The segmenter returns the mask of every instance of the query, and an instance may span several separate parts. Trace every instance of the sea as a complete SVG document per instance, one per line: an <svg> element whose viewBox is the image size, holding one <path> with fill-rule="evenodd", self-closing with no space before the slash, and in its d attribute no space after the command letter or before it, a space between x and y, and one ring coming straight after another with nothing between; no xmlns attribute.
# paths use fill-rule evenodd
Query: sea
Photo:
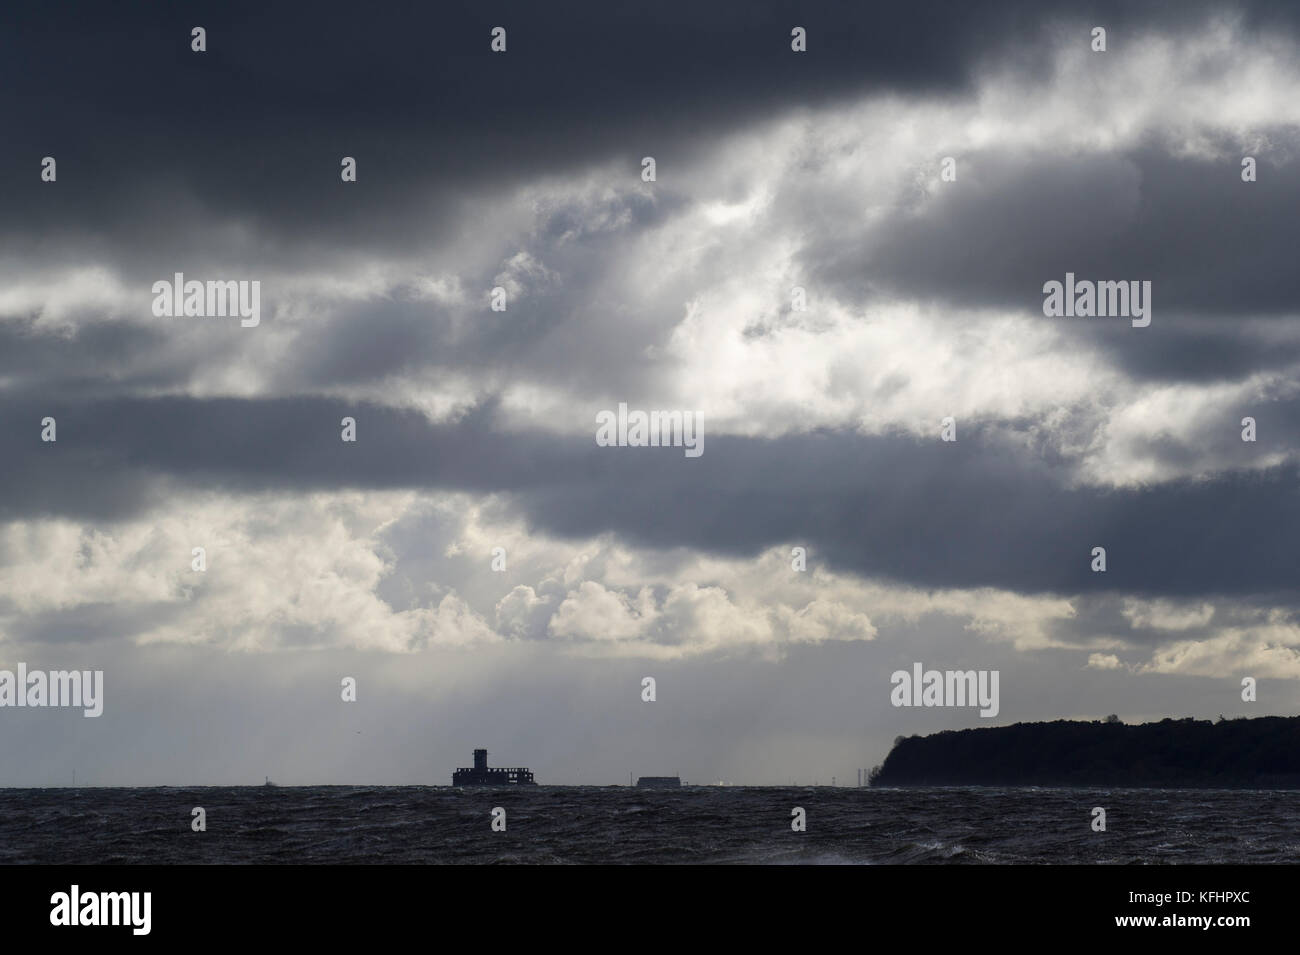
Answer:
<svg viewBox="0 0 1300 955"><path fill-rule="evenodd" d="M541 786L524 789L324 786L316 787L261 787L0 789L0 864L721 864L750 865L1250 864L1300 862L1300 791L1273 791L993 788L872 789L868 788L691 786L676 790L642 790L629 787ZM1105 810L1105 831L1096 830L1096 807ZM192 828L202 807L205 831Z"/></svg>

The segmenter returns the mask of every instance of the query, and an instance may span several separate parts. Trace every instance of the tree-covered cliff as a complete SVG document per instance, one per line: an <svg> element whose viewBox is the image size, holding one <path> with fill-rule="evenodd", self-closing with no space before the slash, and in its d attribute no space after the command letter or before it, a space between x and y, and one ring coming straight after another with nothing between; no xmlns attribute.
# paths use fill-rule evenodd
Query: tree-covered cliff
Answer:
<svg viewBox="0 0 1300 955"><path fill-rule="evenodd" d="M974 785L1007 786L1019 785L1108 787L1300 788L1300 717L1269 717L1213 721L1185 719L1127 726L1113 717L1101 722L1060 721L943 732L925 737L899 737L883 764L871 772L871 786Z"/></svg>

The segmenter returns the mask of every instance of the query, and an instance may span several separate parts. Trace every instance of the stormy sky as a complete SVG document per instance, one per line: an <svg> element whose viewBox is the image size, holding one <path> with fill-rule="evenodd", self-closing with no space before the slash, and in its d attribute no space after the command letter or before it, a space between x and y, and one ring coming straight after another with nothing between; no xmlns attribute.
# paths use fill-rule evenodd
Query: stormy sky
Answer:
<svg viewBox="0 0 1300 955"><path fill-rule="evenodd" d="M1293 714L1300 703L1300 377L1300 222L1300 13L1287 3L747 3L509 3L24 5L5 13L0 56L0 667L104 669L105 711L0 708L1 786L179 784L445 783L478 745L552 783L621 783L630 773L736 783L852 782L902 734L1038 719ZM913 666L1000 670L1000 714L890 706L890 673ZM620 405L700 414L705 450L597 446L596 414ZM1045 317L1043 284L1078 279L1152 282L1152 319ZM185 279L261 282L261 320L153 314L153 283ZM1258 679L1258 701L1241 701L1244 676ZM807 29L807 52L791 51L793 27ZM341 181L341 158L356 158L356 182ZM657 680L656 702L641 701L643 677Z"/></svg>

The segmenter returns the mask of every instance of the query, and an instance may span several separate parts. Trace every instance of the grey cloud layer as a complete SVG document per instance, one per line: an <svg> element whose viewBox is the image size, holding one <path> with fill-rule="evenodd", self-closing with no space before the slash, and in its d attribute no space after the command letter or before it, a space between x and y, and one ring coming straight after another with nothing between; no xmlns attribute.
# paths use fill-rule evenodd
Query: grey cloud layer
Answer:
<svg viewBox="0 0 1300 955"><path fill-rule="evenodd" d="M1187 313L1220 317L1267 314L1293 316L1300 296L1300 278L1290 264L1293 249L1300 244L1300 226L1291 212L1300 200L1300 180L1293 162L1282 164L1260 155L1257 182L1243 183L1238 155L1224 162L1174 157L1151 146L1136 153L1079 155L1048 153L1025 156L996 151L962 156L960 187L949 189L920 209L900 208L889 230L865 235L846 244L843 237L827 236L803 254L809 268L857 298L873 288L897 295L932 297L964 305L995 306L1035 312L1042 306L1042 283L1071 271L1080 279L1138 279L1152 281L1164 326ZM1272 150L1293 158L1300 130L1274 130Z"/></svg>
<svg viewBox="0 0 1300 955"><path fill-rule="evenodd" d="M1007 69L1026 86L1052 74L1048 40L1069 24L1106 22L1118 62L1128 37L1157 24L1166 35L1203 28L1211 6L1101 4L1082 10L1009 3L980 7L924 3L888 13L830 5L714 5L692 12L689 29L656 9L630 5L572 20L528 8L381 11L358 22L237 5L108 23L94 10L23 16L4 42L13 143L0 160L6 188L0 236L13 277L23 264L111 263L129 285L198 264L321 269L350 252L399 258L486 242L475 204L551 174L624 158L632 185L593 201L545 203L500 253L529 252L543 270L509 314L402 297L322 300L271 367L278 400L132 398L159 390L185 392L202 373L252 360L250 337L192 323L84 322L69 336L19 317L0 323L4 426L16 442L0 480L6 518L53 512L106 520L140 514L168 487L261 488L422 487L508 493L536 527L571 537L612 531L647 544L750 554L777 541L804 540L839 567L929 586L995 586L1020 591L1291 592L1293 563L1282 532L1294 516L1290 467L1235 474L1295 445L1300 418L1287 394L1214 410L1190 436L1152 432L1147 455L1186 473L1211 460L1212 479L1116 490L1072 489L1068 458L1041 408L1014 420L963 420L956 446L844 430L767 439L710 436L704 459L597 450L576 419L558 436L506 430L492 403L508 383L572 388L590 398L654 396L671 363L647 355L676 326L701 274L728 264L718 251L639 297L617 286L626 246L694 205L696 196L670 175L650 193L633 191L638 156L653 151L668 168L728 132L790 111L876 93L959 102L984 70ZM1271 333L1297 301L1294 163L1295 130L1271 127L1258 183L1242 184L1235 165L1181 156L1154 131L1139 147L1081 153L984 148L962 156L960 185L927 200L900 194L894 218L870 228L854 210L779 182L770 224L808 238L798 258L814 287L857 309L886 298L1034 312L1043 280L1062 276L1152 279L1158 312L1152 328L1137 333L1116 323L1076 323L1073 340L1137 380L1214 382L1288 370L1300 357L1300 340ZM479 406L455 424L431 426L414 413L314 397L326 389L451 373L470 378ZM1296 33L1287 5L1245 4L1242 37ZM461 279L476 302L501 267L490 254ZM493 57L485 41L496 16L511 29L510 53ZM814 54L790 56L787 29L796 21L810 29ZM361 157L361 182L343 188L335 164L343 153ZM60 156L58 185L38 183L32 156ZM1110 548L1112 572L1090 575L1085 555L1095 543ZM336 424L345 413L361 419L361 444L341 445ZM58 445L39 444L35 423L49 413L60 419ZM211 52L191 55L183 37L203 20ZM1238 441L1240 417L1260 417L1260 445ZM1099 421L1081 415L1079 444ZM1007 450L1027 434L1035 452Z"/></svg>
<svg viewBox="0 0 1300 955"><path fill-rule="evenodd" d="M1172 595L1278 593L1295 597L1300 566L1292 536L1300 518L1294 466L1125 490L1066 487L1059 464L1012 449L998 431L972 428L957 443L819 432L770 440L709 436L704 457L686 460L677 449L608 449L581 438L501 431L485 407L452 424L432 425L417 413L324 400L118 400L82 405L30 402L7 409L3 426L18 439L0 481L0 514L9 519L45 513L67 514L95 521L138 517L165 487L252 491L272 489L431 488L510 494L532 527L565 538L614 532L637 544L750 555L778 543L803 544L833 567L927 587L996 587L1019 592L1086 593L1105 590ZM59 420L58 444L41 444L36 423L48 413ZM358 419L358 443L342 443L338 423L345 414ZM1108 573L1090 572L1091 548L1107 547ZM1237 441L1234 423L1225 415L1226 442ZM1279 417L1300 422L1294 406Z"/></svg>
<svg viewBox="0 0 1300 955"><path fill-rule="evenodd" d="M1031 82L1052 72L1048 46L1061 24L1107 23L1116 57L1125 54L1124 36L1156 25L1169 32L1193 28L1224 8L1214 3L1046 5L1023 0L975 5L934 1L887 7L831 3L594 4L561 12L522 4L375 5L361 18L351 10L228 2L164 12L144 4L107 10L91 5L16 9L0 42L0 104L9 120L0 178L5 184L0 228L8 254L29 254L32 229L59 246L131 262L150 252L238 256L249 249L194 228L244 225L258 234L258 259L302 260L340 249L399 250L429 234L430 221L455 211L459 194L623 156L632 170L646 151L676 162L719 133L797 106L810 107L869 91L948 96L965 93L975 72L993 63L1013 66ZM1294 7L1261 1L1239 6L1252 35L1296 31ZM341 195L336 169L341 155L357 155L362 171L359 186ZM60 158L60 188L45 189L32 172L43 155ZM812 54L791 57L788 30L796 23L809 28ZM509 27L511 47L503 57L488 51L488 30L499 22ZM188 29L202 20L210 35L207 54L189 52Z"/></svg>

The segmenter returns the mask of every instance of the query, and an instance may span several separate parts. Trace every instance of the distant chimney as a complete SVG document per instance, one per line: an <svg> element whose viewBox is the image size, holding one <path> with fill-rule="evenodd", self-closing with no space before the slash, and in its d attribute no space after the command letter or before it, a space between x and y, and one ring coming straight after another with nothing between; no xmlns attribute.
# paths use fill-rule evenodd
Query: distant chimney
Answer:
<svg viewBox="0 0 1300 955"><path fill-rule="evenodd" d="M485 749L474 749L474 770L487 770L487 759L488 751Z"/></svg>

